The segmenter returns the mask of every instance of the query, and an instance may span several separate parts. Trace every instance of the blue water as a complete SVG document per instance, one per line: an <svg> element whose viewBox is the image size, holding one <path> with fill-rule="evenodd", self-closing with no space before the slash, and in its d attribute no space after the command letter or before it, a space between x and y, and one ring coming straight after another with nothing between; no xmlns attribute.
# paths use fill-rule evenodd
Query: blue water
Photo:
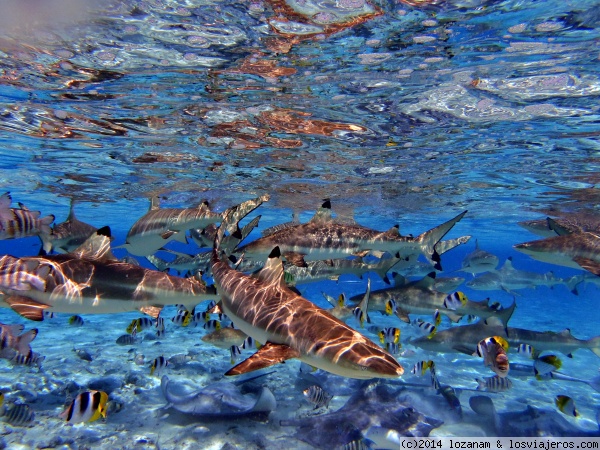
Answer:
<svg viewBox="0 0 600 450"><path fill-rule="evenodd" d="M382 231L398 223L402 234L419 234L465 210L470 211L447 237L473 235L471 241L442 256L443 272L438 276L472 276L456 271L477 237L481 248L497 255L502 263L510 256L516 268L568 278L584 271L538 262L512 249L513 245L538 238L516 224L520 221L563 216L582 211L598 212L598 126L600 3L596 1L440 1L433 5L361 1L315 2L123 1L100 5L49 0L43 5L0 5L0 193L10 191L14 201L64 222L73 200L78 219L98 227L110 225L116 246L123 243L130 226L147 211L150 197L159 196L164 207L192 207L206 198L216 212L267 192L272 198L253 214L262 214L260 230L289 220L297 212L304 223L327 197L337 215ZM35 448L60 435L70 447L142 448L223 447L226 443L243 448L311 448L290 429L277 427L279 421L310 410L299 389L292 390L298 376L297 363L282 365L264 380L278 398L278 407L267 423L241 420L233 430L223 421L200 422L163 419L159 380L114 341L137 314L85 316L86 325L78 330L66 326L68 314L34 325L7 309L1 309L0 322L40 328L32 349L46 356L42 372L0 360L0 389L17 399L20 389L35 392L36 424L31 428L8 426L2 442L15 448ZM517 309L509 325L541 331L569 329L576 338L599 336L598 284L587 283L576 296L564 286L517 290ZM572 396L582 417L574 419L561 416L574 428L595 431L599 394L586 384L515 378L512 391L491 395L498 412L525 410L526 405L557 412L553 398L559 394ZM83 390L90 377L113 375L123 380L131 373L142 374L140 385L125 384L110 395L123 403L123 409L102 422L67 428L57 416L68 399L58 387L74 380ZM157 356L197 350L205 359L168 374L202 385L216 381L230 367L228 351L205 347L198 338L203 332L172 328L160 345L144 341L136 351L145 355L147 363ZM415 349L416 355L399 358L406 370L403 381L428 383L409 374L415 361L434 358L442 382L475 390L474 378L493 375L477 358L458 354L432 354ZM300 285L303 296L326 308L322 293L356 295L365 292L366 280L344 275L340 280ZM471 391L461 393L464 421L433 430L438 436L490 434L467 404ZM598 358L583 348L572 359L561 356L565 374L588 380L598 375ZM0 254L31 256L40 252L38 237L0 241ZM492 298L508 306L514 294L499 290L479 291L460 286L470 299ZM392 318L377 316L377 326L401 326L405 349L417 330ZM96 359L86 369L71 351L74 344L95 351ZM329 412L344 406L350 392L335 396ZM169 247L194 253L195 248L174 243ZM373 274L373 288L384 288L383 282Z"/></svg>

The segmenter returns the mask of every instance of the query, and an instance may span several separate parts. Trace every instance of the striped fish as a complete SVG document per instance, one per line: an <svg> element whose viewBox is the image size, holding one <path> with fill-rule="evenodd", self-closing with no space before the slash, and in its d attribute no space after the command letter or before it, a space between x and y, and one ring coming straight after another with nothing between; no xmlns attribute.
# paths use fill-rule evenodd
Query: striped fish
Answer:
<svg viewBox="0 0 600 450"><path fill-rule="evenodd" d="M78 327L80 327L84 325L84 320L81 316L77 315L73 315L75 316L71 316L68 321L70 325Z"/></svg>
<svg viewBox="0 0 600 450"><path fill-rule="evenodd" d="M133 319L129 326L127 327L126 332L130 334L132 333L134 329L138 332L153 327L155 324L153 320L148 317L142 317L137 319Z"/></svg>
<svg viewBox="0 0 600 450"><path fill-rule="evenodd" d="M508 390L512 387L512 382L509 378L505 377L503 378L496 375L495 376L482 378L476 378L475 380L478 384L477 390L484 390L492 392L500 392Z"/></svg>
<svg viewBox="0 0 600 450"><path fill-rule="evenodd" d="M41 363L45 360L45 356L40 355L39 353L33 352L26 354L21 353L17 352L13 358L9 361L14 365L17 365L41 368Z"/></svg>
<svg viewBox="0 0 600 450"><path fill-rule="evenodd" d="M43 234L51 234L52 231L49 225L56 219L53 214L40 219L40 211L29 211L25 206L19 203L20 208L9 208L12 200L9 191L0 196L0 240L20 238Z"/></svg>
<svg viewBox="0 0 600 450"><path fill-rule="evenodd" d="M32 409L28 405L24 404L19 404L14 403L5 405L0 408L0 416L2 416L6 422L13 426L26 427L30 427L35 419L35 415Z"/></svg>
<svg viewBox="0 0 600 450"><path fill-rule="evenodd" d="M315 409L319 408L324 406L327 407L333 397L325 392L322 388L316 385L313 385L303 391L303 394L305 397L311 404L315 405Z"/></svg>
<svg viewBox="0 0 600 450"><path fill-rule="evenodd" d="M150 375L152 375L156 372L158 376L169 364L168 360L163 356L162 355L154 359L150 367Z"/></svg>
<svg viewBox="0 0 600 450"><path fill-rule="evenodd" d="M106 418L108 395L102 391L91 390L89 391L83 392L76 397L65 411L58 416L70 423L89 422L93 422L101 417Z"/></svg>
<svg viewBox="0 0 600 450"><path fill-rule="evenodd" d="M25 333L19 335L23 330L23 325L7 325L0 323L0 358L5 358L9 359L14 357L16 352L27 355L31 353L30 342L37 336L38 330L34 329L30 330Z"/></svg>

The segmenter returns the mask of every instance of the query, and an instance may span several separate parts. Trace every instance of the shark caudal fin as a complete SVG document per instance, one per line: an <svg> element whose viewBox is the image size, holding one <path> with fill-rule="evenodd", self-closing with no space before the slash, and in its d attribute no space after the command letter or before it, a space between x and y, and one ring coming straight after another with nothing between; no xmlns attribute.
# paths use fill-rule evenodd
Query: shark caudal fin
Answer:
<svg viewBox="0 0 600 450"><path fill-rule="evenodd" d="M516 300L513 296L513 303L507 308L502 309L498 312L498 316L500 320L504 326L505 330L506 333L508 328L508 323L513 314L516 307Z"/></svg>
<svg viewBox="0 0 600 450"><path fill-rule="evenodd" d="M600 336L595 337L591 338L586 342L587 346L596 356L600 357Z"/></svg>
<svg viewBox="0 0 600 450"><path fill-rule="evenodd" d="M418 236L415 240L421 244L422 252L430 262L434 264L435 269L442 270L440 254L436 248L436 246L440 241L453 227L457 223L463 218L467 212L466 210L452 219Z"/></svg>

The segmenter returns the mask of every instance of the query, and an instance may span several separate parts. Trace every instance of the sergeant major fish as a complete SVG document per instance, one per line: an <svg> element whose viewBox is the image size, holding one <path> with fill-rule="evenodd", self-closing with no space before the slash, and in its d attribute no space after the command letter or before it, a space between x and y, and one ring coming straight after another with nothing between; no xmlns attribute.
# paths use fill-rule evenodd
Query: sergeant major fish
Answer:
<svg viewBox="0 0 600 450"><path fill-rule="evenodd" d="M9 191L0 196L0 240L12 239L38 235L41 233L49 234L53 233L49 225L56 219L53 215L49 215L40 219L40 212L27 209L24 205L19 203L20 208L9 208L12 200Z"/></svg>

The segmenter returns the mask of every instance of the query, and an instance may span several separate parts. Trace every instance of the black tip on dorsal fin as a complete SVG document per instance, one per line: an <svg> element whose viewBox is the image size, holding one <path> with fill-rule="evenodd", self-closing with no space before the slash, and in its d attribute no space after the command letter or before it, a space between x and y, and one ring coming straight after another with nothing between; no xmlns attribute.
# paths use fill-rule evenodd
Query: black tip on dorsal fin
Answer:
<svg viewBox="0 0 600 450"><path fill-rule="evenodd" d="M104 226L96 231L96 234L100 236L111 237L111 230L109 226Z"/></svg>
<svg viewBox="0 0 600 450"><path fill-rule="evenodd" d="M435 279L436 277L436 272L433 272L433 271L429 273L428 272L427 277Z"/></svg>
<svg viewBox="0 0 600 450"><path fill-rule="evenodd" d="M322 203L321 207L327 209L331 209L331 202L329 198L325 198L327 199L323 199L323 205Z"/></svg>
<svg viewBox="0 0 600 450"><path fill-rule="evenodd" d="M243 235L239 227L239 225L236 230L231 236L237 239L240 239L240 241L243 237Z"/></svg>
<svg viewBox="0 0 600 450"><path fill-rule="evenodd" d="M237 262L237 258L233 255L230 255L228 258L230 262L232 262L234 264L238 263Z"/></svg>
<svg viewBox="0 0 600 450"><path fill-rule="evenodd" d="M47 256L48 253L45 251L43 247L39 250L38 256Z"/></svg>
<svg viewBox="0 0 600 450"><path fill-rule="evenodd" d="M268 258L280 258L281 256L281 254L279 246L275 246L269 255Z"/></svg>

